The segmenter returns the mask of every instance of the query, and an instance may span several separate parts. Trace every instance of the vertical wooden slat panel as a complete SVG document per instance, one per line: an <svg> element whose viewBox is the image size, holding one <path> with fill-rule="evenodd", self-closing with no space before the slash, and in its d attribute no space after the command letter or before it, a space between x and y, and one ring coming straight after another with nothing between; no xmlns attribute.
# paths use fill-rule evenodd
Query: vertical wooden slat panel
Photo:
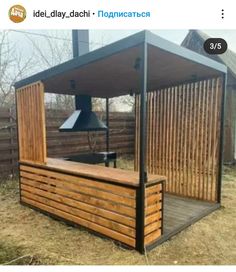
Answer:
<svg viewBox="0 0 236 272"><path fill-rule="evenodd" d="M207 163L205 166L204 164L207 160L207 146L206 146L208 138L208 132L207 128L208 118L208 102L209 104L208 98L208 94L209 84L208 86L209 80L205 81L204 90L204 96L205 100L204 107L204 125L203 123L204 129L203 146L202 165L204 171L203 176L203 181L201 195L201 199L207 199L206 190L207 192L206 185L208 173L208 167Z"/></svg>
<svg viewBox="0 0 236 272"><path fill-rule="evenodd" d="M177 181L176 183L177 177L177 165L176 167L177 162L176 157L177 159L176 152L176 138L177 132L176 134L177 128L177 94L178 88L176 87L174 87L174 94L173 92L174 100L174 117L173 121L174 125L173 130L174 130L173 137L173 144L172 142L173 148L173 178L172 183L173 183L171 192L176 192L176 187Z"/></svg>
<svg viewBox="0 0 236 272"><path fill-rule="evenodd" d="M152 100L152 121L154 125L152 127L152 145L151 143L152 156L151 161L152 159L152 172L154 172L155 156L155 150L153 148L155 141L155 134L156 124L155 126L156 122L156 117L155 110L156 112L155 105L155 94L157 94L153 92L152 95L153 95Z"/></svg>
<svg viewBox="0 0 236 272"><path fill-rule="evenodd" d="M202 81L201 83L200 81L199 99L199 113L198 111L199 119L199 136L198 151L199 149L198 158L198 166L199 168L198 173L199 171L198 177L199 175L198 183L197 198L200 198L201 194L202 186L203 175L202 162L202 150L203 144L202 142L204 130L203 132L203 120L204 116L203 111L203 106L204 100L203 102L204 94L204 81Z"/></svg>
<svg viewBox="0 0 236 272"><path fill-rule="evenodd" d="M215 201L217 200L216 196L218 172L220 121L222 86L220 77L193 83L189 83L158 90L149 93L147 102L149 106L148 128L149 134L147 142L148 150L148 156L147 163L149 171L154 174L161 174L168 177L166 188L168 192L176 194L204 200ZM136 154L135 161L137 161L137 156L139 148L136 143ZM139 115L139 108L136 108L136 114ZM136 127L136 133L140 130ZM138 121L135 126L139 126Z"/></svg>
<svg viewBox="0 0 236 272"><path fill-rule="evenodd" d="M158 110L159 114L158 123L158 144L157 148L158 156L158 165L157 172L158 170L161 174L162 170L161 172L162 169L161 164L162 166L161 161L161 132L162 134L161 129L161 92L159 89L158 94Z"/></svg>
<svg viewBox="0 0 236 272"><path fill-rule="evenodd" d="M206 198L207 200L211 200L209 192L210 192L210 184L212 171L211 166L211 161L209 155L210 157L211 152L211 148L212 140L211 141L212 133L212 118L213 100L212 98L214 90L213 87L213 81L208 80L208 117L207 124L208 132L206 144L207 161L207 168L206 187Z"/></svg>
<svg viewBox="0 0 236 272"><path fill-rule="evenodd" d="M20 89L16 90L17 104L18 133L19 135L19 156L20 160L33 161L42 163L46 163L46 141L45 120L44 97L44 93L43 84L39 82L25 87Z"/></svg>
<svg viewBox="0 0 236 272"><path fill-rule="evenodd" d="M169 94L168 92L169 100L169 113L170 111L169 118L169 137L168 141L169 149L168 156L169 174L169 189L167 190L171 191L172 189L172 182L173 178L172 175L173 171L172 158L172 147L171 140L173 129L173 124L172 120L173 116L173 98L171 94L172 92L172 88L169 88Z"/></svg>
<svg viewBox="0 0 236 272"><path fill-rule="evenodd" d="M184 133L183 140L183 162L183 177L184 185L182 190L182 194L185 195L187 195L188 185L189 181L187 175L187 146L188 142L187 133L189 129L188 122L189 117L187 109L188 109L189 97L188 98L189 92L189 84L187 84L185 88L184 97L184 118L183 130L184 128L183 135Z"/></svg>
<svg viewBox="0 0 236 272"><path fill-rule="evenodd" d="M179 154L180 170L180 190L179 192L182 196L184 193L185 180L184 173L184 148L185 138L184 140L185 130L184 126L185 124L185 118L186 118L184 110L185 110L185 101L186 85L183 85L182 89L181 98L181 110L180 114L181 122L180 141L180 150Z"/></svg>
<svg viewBox="0 0 236 272"><path fill-rule="evenodd" d="M150 108L151 102L151 93L148 93L147 96L147 104L148 102L147 109L147 132L148 130L147 137L147 150L148 154L146 158L146 160L150 162L150 163L147 163L147 171L150 172L151 172L151 158L150 159L151 153L151 123L152 125L151 116L151 106Z"/></svg>
<svg viewBox="0 0 236 272"><path fill-rule="evenodd" d="M158 111L156 103L157 99L157 92L154 92L153 103L154 114L153 112L154 118L153 122L154 124L153 137L153 141L152 146L155 146L156 144L157 126L158 128L157 121L157 109ZM156 149L153 148L153 172L155 172L157 160L157 154Z"/></svg>
<svg viewBox="0 0 236 272"><path fill-rule="evenodd" d="M193 136L194 125L194 121L193 123L194 118L193 101L193 95L194 85L192 82L190 86L189 103L189 111L188 109L189 123L188 133L187 137L189 142L188 143L187 154L188 152L187 158L188 156L187 175L188 183L187 196L191 196L193 180L193 160L194 160L191 148L192 147L193 139L192 134Z"/></svg>
<svg viewBox="0 0 236 272"><path fill-rule="evenodd" d="M214 97L213 118L213 126L212 133L213 131L212 144L212 167L213 173L211 183L211 200L214 199L214 185L216 178L215 169L215 152L217 143L216 139L217 131L217 109L218 91L218 82L216 79L214 86L215 84L215 88L214 93L215 93Z"/></svg>
<svg viewBox="0 0 236 272"><path fill-rule="evenodd" d="M199 163L198 158L199 160L199 146L200 140L199 142L200 134L200 113L201 107L200 109L201 92L200 94L201 86L201 82L197 83L196 84L196 106L196 123L195 146L196 153L195 154L196 158L195 159L195 184L194 197L198 198L199 181L200 177L199 172L200 171L198 163Z"/></svg>
<svg viewBox="0 0 236 272"><path fill-rule="evenodd" d="M139 167L139 133L140 135L139 131L140 127L139 124L140 110L139 112L140 104L140 97L141 96L137 95L135 97L135 125L136 123L135 132L135 164L135 168L134 166L135 171L138 171Z"/></svg>
<svg viewBox="0 0 236 272"><path fill-rule="evenodd" d="M159 145L160 153L160 162L159 160L160 173L164 173L164 165L163 161L164 155L163 156L164 150L163 152L164 147L162 146L164 146L163 141L162 139L164 138L163 135L163 90L161 90L160 93L159 108L160 106L160 118L159 120L160 124L159 128L160 132L160 137L159 141L160 147Z"/></svg>
<svg viewBox="0 0 236 272"><path fill-rule="evenodd" d="M176 141L177 151L176 150L177 156L176 158L177 162L177 174L176 185L177 183L176 189L176 193L179 194L180 194L180 164L181 140L181 100L182 86L178 86L177 101L178 101L177 106L177 137Z"/></svg>
<svg viewBox="0 0 236 272"><path fill-rule="evenodd" d="M34 124L36 123L37 125L38 121L38 118L35 118L35 112L37 112L39 111L38 106L37 96L36 95L34 99L33 90L34 92L32 84L31 86L29 86L27 91L24 91L24 95L28 97L23 99L25 100L28 113L27 116L27 127L31 127L28 131L28 148L29 146L27 153L28 151L28 160L30 157L32 161L36 161L37 155L39 154L36 154L37 152L36 148L34 144L35 138L38 137L37 141L38 140L40 143L40 139L37 131L38 126ZM31 122L32 120L32 124Z"/></svg>
<svg viewBox="0 0 236 272"><path fill-rule="evenodd" d="M148 148L149 154L148 159L149 163L147 163L148 168L150 173L151 171L152 173L152 164L153 166L152 157L152 135L153 121L152 116L153 118L152 111L152 101L153 93L151 92L149 93L148 94L148 104L149 104L147 109L148 113L148 131Z"/></svg>
<svg viewBox="0 0 236 272"><path fill-rule="evenodd" d="M167 156L168 160L167 159L168 175L168 189L166 190L170 191L171 185L171 179L172 181L171 174L171 129L172 131L171 122L172 113L171 98L171 88L168 88L168 102L167 107L168 111L168 122L167 129L168 133L167 142L168 148L167 152Z"/></svg>
<svg viewBox="0 0 236 272"><path fill-rule="evenodd" d="M166 165L165 171L168 175L167 190L169 190L170 177L169 172L170 174L169 167L169 135L169 88L167 88L165 92L166 94L166 108L165 112L166 124L166 136L165 143L166 147L165 158L165 167Z"/></svg>

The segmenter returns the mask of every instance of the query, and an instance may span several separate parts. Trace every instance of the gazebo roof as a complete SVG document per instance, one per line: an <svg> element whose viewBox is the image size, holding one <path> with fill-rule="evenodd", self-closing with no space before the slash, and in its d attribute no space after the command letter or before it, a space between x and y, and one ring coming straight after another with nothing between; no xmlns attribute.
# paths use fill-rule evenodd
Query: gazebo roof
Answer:
<svg viewBox="0 0 236 272"><path fill-rule="evenodd" d="M37 81L43 81L45 88L45 92L63 94L86 94L95 97L113 97L133 93L138 93L140 86L140 73L137 67L142 55L141 50L142 45L146 42L148 53L148 90L152 90L180 83L213 77L227 72L226 66L206 57L168 41L148 31L143 31L88 53L77 58L73 59L24 79L15 84L15 88L19 88ZM75 89L71 89L71 80L75 81Z"/></svg>

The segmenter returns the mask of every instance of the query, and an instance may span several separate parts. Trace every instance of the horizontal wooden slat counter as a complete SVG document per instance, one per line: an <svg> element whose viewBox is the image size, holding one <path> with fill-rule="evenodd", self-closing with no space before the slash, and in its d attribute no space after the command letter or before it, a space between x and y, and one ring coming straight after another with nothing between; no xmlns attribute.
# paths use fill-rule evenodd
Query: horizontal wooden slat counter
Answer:
<svg viewBox="0 0 236 272"><path fill-rule="evenodd" d="M130 246L135 248L136 244L136 201L137 191L139 187L139 176L138 172L117 169L66 161L59 159L48 158L46 164L38 164L34 162L20 162L20 182L21 202L29 205L42 211L60 218L68 222L77 224ZM163 183L166 177L155 175L150 175L146 185L145 218L145 227L144 232L145 240L145 244L149 245L159 238L162 232L162 203Z"/></svg>

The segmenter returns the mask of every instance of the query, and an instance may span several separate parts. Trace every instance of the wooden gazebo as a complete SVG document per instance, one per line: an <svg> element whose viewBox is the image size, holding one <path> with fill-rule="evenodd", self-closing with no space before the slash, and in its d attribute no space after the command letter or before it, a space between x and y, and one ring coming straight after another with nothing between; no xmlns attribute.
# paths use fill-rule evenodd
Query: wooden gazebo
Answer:
<svg viewBox="0 0 236 272"><path fill-rule="evenodd" d="M226 67L221 64L163 39L147 31L143 31L134 35L81 56L39 73L16 83L17 112L19 147L20 187L20 202L66 222L79 225L136 249L141 253L168 239L181 230L220 206L223 131ZM72 95L88 95L92 97L110 98L132 93L136 98L136 116L135 171L129 171L56 159L47 157L44 98L45 92ZM78 88L71 89L70 81L73 80Z"/></svg>

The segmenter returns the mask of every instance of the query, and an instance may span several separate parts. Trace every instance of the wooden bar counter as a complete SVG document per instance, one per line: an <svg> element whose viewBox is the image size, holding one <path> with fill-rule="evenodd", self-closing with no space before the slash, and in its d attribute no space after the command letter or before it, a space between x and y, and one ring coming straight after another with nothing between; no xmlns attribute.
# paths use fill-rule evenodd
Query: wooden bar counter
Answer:
<svg viewBox="0 0 236 272"><path fill-rule="evenodd" d="M129 246L135 248L136 246L136 227L137 223L136 216L136 198L139 187L139 172L103 167L105 166L99 166L67 161L61 159L47 158L45 164L34 162L20 161L20 186L21 202L39 210L68 222L85 227L95 232L111 238ZM163 183L166 178L158 175L149 175L146 185L145 198L145 226L144 231L145 245L149 245L156 241L162 234L163 202Z"/></svg>

